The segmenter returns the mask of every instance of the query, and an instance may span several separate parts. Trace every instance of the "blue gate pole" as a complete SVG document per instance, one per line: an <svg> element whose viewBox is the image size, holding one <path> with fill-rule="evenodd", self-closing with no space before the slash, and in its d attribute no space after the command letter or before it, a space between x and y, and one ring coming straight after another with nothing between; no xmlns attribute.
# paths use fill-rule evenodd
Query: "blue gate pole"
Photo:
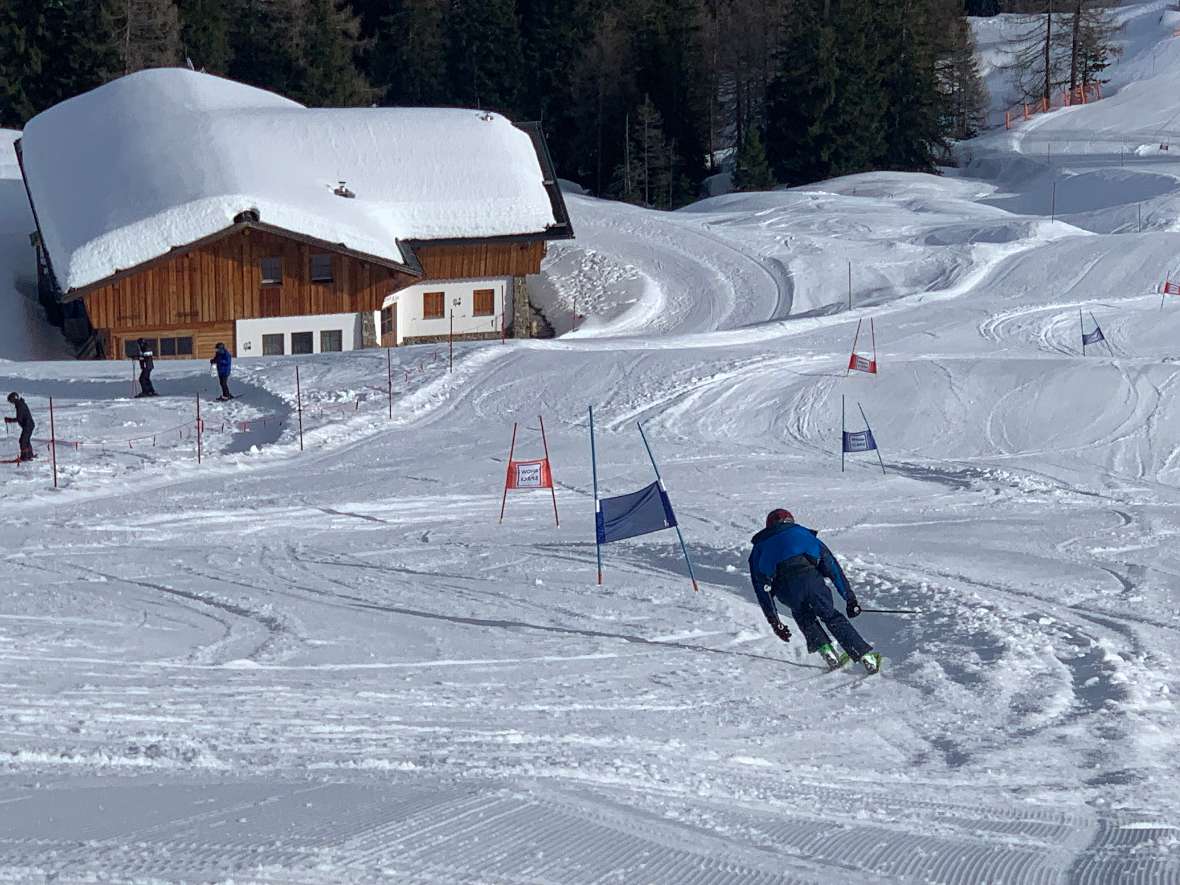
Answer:
<svg viewBox="0 0 1180 885"><path fill-rule="evenodd" d="M875 437L873 435L874 446L874 450L876 453L884 476L886 472L879 447L876 442ZM872 431L862 406L858 403L858 408L861 413L867 429L871 435Z"/></svg>
<svg viewBox="0 0 1180 885"><path fill-rule="evenodd" d="M593 490L595 507L595 534L597 569L597 584L602 586L603 580L601 546L598 536L598 527L600 508L598 493L595 438L592 406L588 406L592 461Z"/></svg>
<svg viewBox="0 0 1180 885"><path fill-rule="evenodd" d="M699 588L688 551L680 528L678 524L674 527L678 537L687 566L694 592L699 592ZM641 423L637 421L637 425L657 478L661 490L666 494L658 466L655 460Z"/></svg>

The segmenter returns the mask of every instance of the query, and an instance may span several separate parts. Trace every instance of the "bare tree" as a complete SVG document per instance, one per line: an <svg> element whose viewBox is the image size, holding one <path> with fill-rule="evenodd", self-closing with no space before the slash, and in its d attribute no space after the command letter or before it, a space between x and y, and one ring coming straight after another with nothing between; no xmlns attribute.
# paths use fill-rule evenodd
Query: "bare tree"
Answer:
<svg viewBox="0 0 1180 885"><path fill-rule="evenodd" d="M181 43L179 15L175 0L114 0L110 7L113 29L117 36L117 48L124 75L147 68L177 65L181 58Z"/></svg>

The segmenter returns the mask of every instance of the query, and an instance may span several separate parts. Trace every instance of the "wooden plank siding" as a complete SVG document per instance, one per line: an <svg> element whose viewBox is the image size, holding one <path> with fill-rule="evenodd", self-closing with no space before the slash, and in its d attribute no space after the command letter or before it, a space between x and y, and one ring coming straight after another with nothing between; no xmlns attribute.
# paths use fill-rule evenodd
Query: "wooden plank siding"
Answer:
<svg viewBox="0 0 1180 885"><path fill-rule="evenodd" d="M257 229L245 229L224 238L158 262L82 296L92 325L108 344L107 355L113 359L123 356L122 341L130 337L158 337L163 333L193 335L197 358L212 352L212 344L223 340L236 354L235 320L265 317L318 315L379 310L387 295L423 279L341 253L332 253L332 282L311 282L311 255L327 252L301 241ZM427 279L477 279L538 273L547 248L544 240L516 243L418 244L414 251ZM282 285L262 285L261 259L282 258Z"/></svg>

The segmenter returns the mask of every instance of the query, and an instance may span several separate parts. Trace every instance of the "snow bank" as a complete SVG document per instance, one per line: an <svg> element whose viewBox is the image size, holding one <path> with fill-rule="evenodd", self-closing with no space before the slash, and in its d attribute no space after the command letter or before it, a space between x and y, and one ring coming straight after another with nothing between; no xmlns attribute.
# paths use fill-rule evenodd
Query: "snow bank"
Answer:
<svg viewBox="0 0 1180 885"><path fill-rule="evenodd" d="M261 221L392 261L404 261L398 240L485 237L542 232L555 223L540 164L529 136L499 115L464 109L310 109L274 94L212 76L177 68L135 73L56 106L30 120L21 143L26 175L59 283L67 290L85 286L227 228L241 211L257 210ZM332 191L343 180L356 199L341 198Z"/></svg>

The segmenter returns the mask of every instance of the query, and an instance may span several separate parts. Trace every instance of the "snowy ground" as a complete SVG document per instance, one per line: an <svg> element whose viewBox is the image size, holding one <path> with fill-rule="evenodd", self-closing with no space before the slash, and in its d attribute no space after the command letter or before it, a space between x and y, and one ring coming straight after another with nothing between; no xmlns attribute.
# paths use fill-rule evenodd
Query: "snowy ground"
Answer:
<svg viewBox="0 0 1180 885"><path fill-rule="evenodd" d="M1097 146L1043 166L1021 152L1025 139L1104 126L1122 94L977 143L964 176L864 175L785 193L724 196L666 215L571 196L577 240L554 251L548 315L588 314L579 331L552 341L462 346L451 376L435 347L394 350L394 419L388 418L384 353L301 358L306 451L295 438L293 359L243 361L234 404L212 404L207 366L172 362L158 370L161 400L130 402L127 364L0 363L0 385L24 389L40 418L54 396L59 436L92 444L61 452L62 490L52 491L48 464L4 468L0 571L0 881L597 882L1180 882L1180 817L1176 806L1180 678L1180 404L1180 302L1160 308L1159 281L1180 271L1180 165L1156 154L1124 166ZM882 677L824 674L796 640L786 646L769 634L743 574L749 538L772 506L789 506L842 556L866 606L923 609L923 618L864 614L856 623L889 659ZM587 405L595 405L603 493L623 493L651 480L635 421L643 419L703 582L694 595L671 534L606 547L606 586L595 587ZM523 422L517 452L537 454L543 412L559 485L560 530L545 495L514 494L503 526L495 523L511 421ZM868 412L890 472L859 456L839 472L840 396ZM882 374L876 379L843 373L857 319L875 318ZM1114 349L1079 354L1078 309L1095 315ZM199 468L191 433L198 396L209 431Z"/></svg>

